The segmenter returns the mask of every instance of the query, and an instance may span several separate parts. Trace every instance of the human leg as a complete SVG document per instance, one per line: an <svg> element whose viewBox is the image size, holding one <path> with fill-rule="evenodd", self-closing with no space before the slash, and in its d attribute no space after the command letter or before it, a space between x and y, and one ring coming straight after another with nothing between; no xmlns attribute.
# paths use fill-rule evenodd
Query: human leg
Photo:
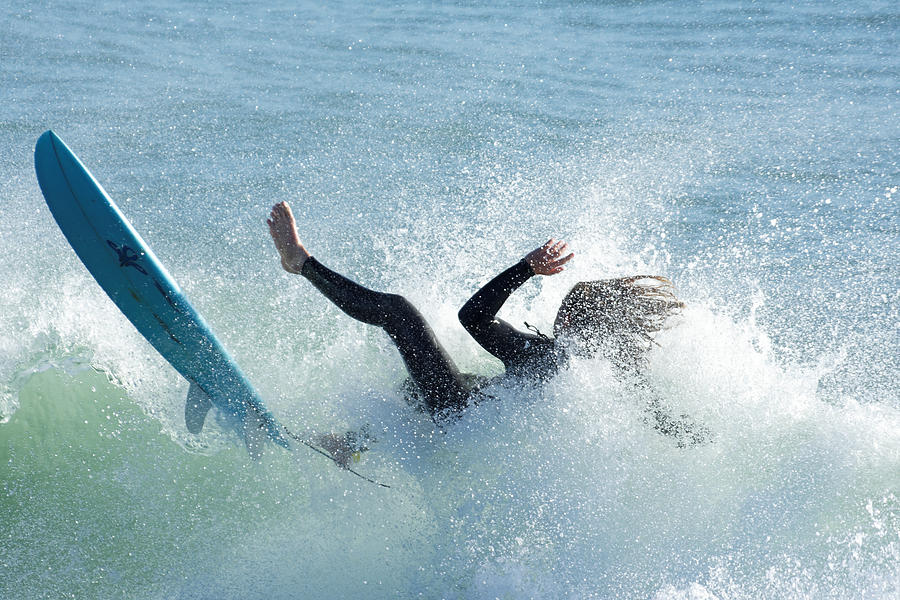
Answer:
<svg viewBox="0 0 900 600"><path fill-rule="evenodd" d="M438 340L422 314L403 296L378 292L364 287L324 266L314 258L309 258L300 272L322 293L344 312L356 320L380 327L386 331L397 347L411 377L420 389L432 413L463 408L466 404L468 395L467 387L458 369Z"/></svg>
<svg viewBox="0 0 900 600"><path fill-rule="evenodd" d="M432 414L447 410L457 410L466 406L468 389L456 366L443 348L420 312L407 300L401 296L373 291L329 269L311 257L299 240L294 219L288 204L283 202L274 206L267 222L273 239L281 257L283 268L289 272L303 275L321 292L343 311L354 319L383 328L395 343L414 382L418 385Z"/></svg>

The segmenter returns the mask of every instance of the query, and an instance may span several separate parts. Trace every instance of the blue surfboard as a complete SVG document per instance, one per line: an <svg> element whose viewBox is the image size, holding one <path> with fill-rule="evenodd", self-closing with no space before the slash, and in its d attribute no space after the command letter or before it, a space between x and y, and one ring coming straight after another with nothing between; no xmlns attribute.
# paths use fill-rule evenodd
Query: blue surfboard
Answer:
<svg viewBox="0 0 900 600"><path fill-rule="evenodd" d="M286 448L290 447L284 429L266 408L261 398L149 247L90 173L60 138L48 130L38 139L35 149L35 167L39 184L51 213L75 252L98 283L134 326L173 367L190 382L185 414L186 427L193 433L199 433L209 409L213 406L232 418L252 457L258 458L267 439Z"/></svg>

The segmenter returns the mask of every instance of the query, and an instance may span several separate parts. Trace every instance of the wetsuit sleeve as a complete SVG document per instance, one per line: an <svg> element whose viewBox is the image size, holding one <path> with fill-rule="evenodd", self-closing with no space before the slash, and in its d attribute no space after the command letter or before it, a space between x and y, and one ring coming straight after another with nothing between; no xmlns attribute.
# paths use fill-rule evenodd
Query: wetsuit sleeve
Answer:
<svg viewBox="0 0 900 600"><path fill-rule="evenodd" d="M483 348L502 361L508 366L521 360L523 356L529 354L529 347L536 342L543 341L538 336L518 330L508 323L495 316L513 291L530 279L535 274L524 259L515 265L502 272L483 287L463 306L458 315L461 323Z"/></svg>

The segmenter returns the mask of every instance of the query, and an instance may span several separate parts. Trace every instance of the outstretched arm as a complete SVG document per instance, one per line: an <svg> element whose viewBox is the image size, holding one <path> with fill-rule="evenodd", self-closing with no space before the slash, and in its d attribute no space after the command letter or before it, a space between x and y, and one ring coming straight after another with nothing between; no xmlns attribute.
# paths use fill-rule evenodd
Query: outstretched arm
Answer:
<svg viewBox="0 0 900 600"><path fill-rule="evenodd" d="M673 438L679 448L691 447L711 442L713 438L712 434L706 426L696 422L690 416L683 414L676 416L665 406L654 399L648 402L646 409L648 420L652 419L652 427L661 434Z"/></svg>
<svg viewBox="0 0 900 600"><path fill-rule="evenodd" d="M639 374L636 384L639 389L646 393L648 398L645 410L645 421L661 434L673 438L678 448L692 447L713 442L712 432L704 425L696 421L686 414L677 415L666 405L661 397L644 375Z"/></svg>
<svg viewBox="0 0 900 600"><path fill-rule="evenodd" d="M568 247L566 243L552 239L545 244L529 253L520 261L494 278L477 292L463 307L459 313L460 322L482 347L505 363L512 361L532 342L539 340L538 336L519 331L503 320L497 319L496 315L511 293L536 274L551 275L561 272L567 262L573 258L574 254L567 253Z"/></svg>
<svg viewBox="0 0 900 600"><path fill-rule="evenodd" d="M498 275L478 291L463 307L460 312L460 319L467 329L491 322L511 293L536 274L549 276L561 272L565 264L574 257L573 253L565 254L569 246L564 242L550 239L545 244L530 252L517 264Z"/></svg>

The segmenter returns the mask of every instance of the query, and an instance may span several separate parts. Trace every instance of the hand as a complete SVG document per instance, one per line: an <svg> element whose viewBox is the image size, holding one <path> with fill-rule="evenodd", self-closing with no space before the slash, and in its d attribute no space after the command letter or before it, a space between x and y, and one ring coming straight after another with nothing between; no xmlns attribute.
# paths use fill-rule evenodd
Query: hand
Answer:
<svg viewBox="0 0 900 600"><path fill-rule="evenodd" d="M573 252L566 255L568 248L568 244L562 241L557 241L551 238L542 246L534 250L525 256L525 260L529 265L535 274L542 275L551 275L556 274L564 270L564 265L575 256Z"/></svg>
<svg viewBox="0 0 900 600"><path fill-rule="evenodd" d="M353 455L353 450L349 445L346 436L339 436L334 433L317 435L313 440L314 444L319 446L323 450L328 453L339 466L346 469L349 468Z"/></svg>

